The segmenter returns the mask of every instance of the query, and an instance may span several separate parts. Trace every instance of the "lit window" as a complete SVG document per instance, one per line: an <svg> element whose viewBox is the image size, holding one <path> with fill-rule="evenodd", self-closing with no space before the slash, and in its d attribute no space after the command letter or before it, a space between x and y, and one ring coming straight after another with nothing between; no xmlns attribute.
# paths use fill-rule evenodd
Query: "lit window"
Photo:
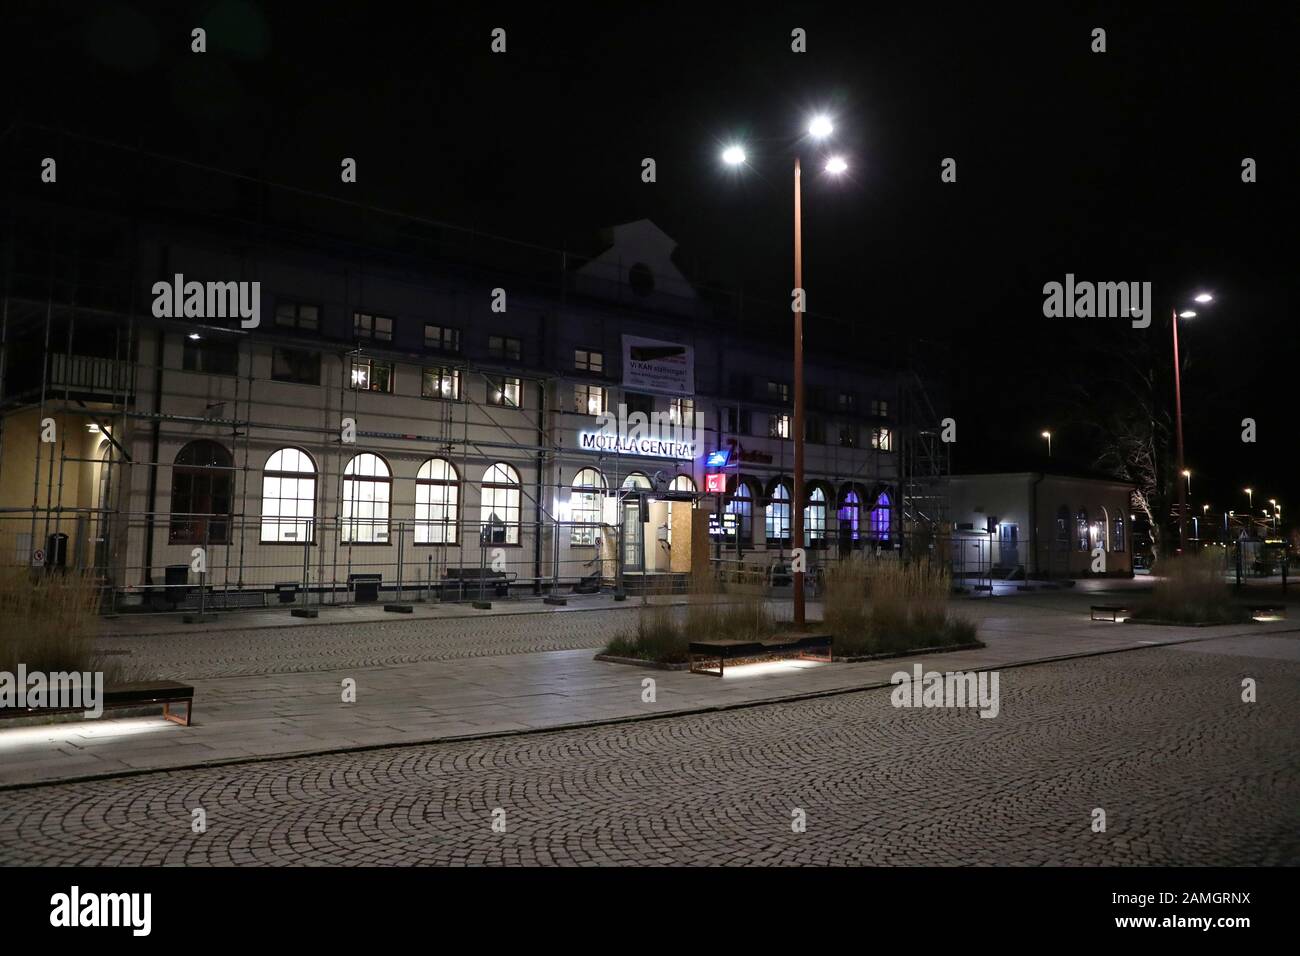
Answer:
<svg viewBox="0 0 1300 956"><path fill-rule="evenodd" d="M434 458L423 463L417 473L415 512L415 544L456 544L458 537L458 510L459 488L458 476L450 461Z"/></svg>
<svg viewBox="0 0 1300 956"><path fill-rule="evenodd" d="M766 513L766 537L769 542L781 542L788 541L790 534L790 494L788 488L783 484L777 484L772 492Z"/></svg>
<svg viewBox="0 0 1300 956"><path fill-rule="evenodd" d="M671 399L670 406L670 423L676 425L684 427L691 427L694 422L694 406L693 399L680 397Z"/></svg>
<svg viewBox="0 0 1300 956"><path fill-rule="evenodd" d="M849 490L842 498L837 514L840 540L844 541L857 542L860 537L861 504L859 496L855 491Z"/></svg>
<svg viewBox="0 0 1300 956"><path fill-rule="evenodd" d="M786 439L790 437L790 416L785 414L769 416L769 437Z"/></svg>
<svg viewBox="0 0 1300 956"><path fill-rule="evenodd" d="M574 409L577 413L595 416L604 413L606 409L606 391L603 386L580 384L575 386L575 402Z"/></svg>
<svg viewBox="0 0 1300 956"><path fill-rule="evenodd" d="M1123 516L1116 516L1113 521L1112 551L1117 552L1125 552L1125 526Z"/></svg>
<svg viewBox="0 0 1300 956"><path fill-rule="evenodd" d="M518 377L488 377L487 379L487 402L492 405L517 408L521 407L522 382Z"/></svg>
<svg viewBox="0 0 1300 956"><path fill-rule="evenodd" d="M889 540L891 528L891 500L888 493L882 491L878 496L875 505L870 512L870 534L878 541Z"/></svg>
<svg viewBox="0 0 1300 956"><path fill-rule="evenodd" d="M499 462L491 466L485 471L481 489L480 524L488 544L518 544L520 539L520 479L517 471L508 464Z"/></svg>
<svg viewBox="0 0 1300 956"><path fill-rule="evenodd" d="M827 503L825 493L819 488L814 488L809 496L809 501L804 513L804 521L806 533L806 537L809 542L819 542L825 540Z"/></svg>
<svg viewBox="0 0 1300 956"><path fill-rule="evenodd" d="M736 516L737 532L742 545L752 542L752 515L753 499L746 483L738 481L734 492L727 504L727 512Z"/></svg>
<svg viewBox="0 0 1300 956"><path fill-rule="evenodd" d="M571 527L570 544L574 546L591 546L597 543L602 514L605 480L598 470L591 468L584 468L579 471L573 480L570 504Z"/></svg>
<svg viewBox="0 0 1300 956"><path fill-rule="evenodd" d="M877 450L887 452L892 451L892 432L890 429L877 427L872 429L871 440L871 447Z"/></svg>
<svg viewBox="0 0 1300 956"><path fill-rule="evenodd" d="M307 453L295 448L285 448L276 451L268 459L263 470L261 505L261 521L260 542L265 543L290 542L302 543L314 538L314 513L316 490L316 467Z"/></svg>
<svg viewBox="0 0 1300 956"><path fill-rule="evenodd" d="M354 455L343 471L342 498L340 513L340 540L346 543L369 544L386 544L389 540L389 513L391 494L391 477L387 464L376 455L369 453Z"/></svg>
<svg viewBox="0 0 1300 956"><path fill-rule="evenodd" d="M1085 552L1089 550L1090 540L1090 536L1088 514L1086 509L1081 509L1077 512L1076 519L1076 528L1077 550Z"/></svg>
<svg viewBox="0 0 1300 956"><path fill-rule="evenodd" d="M422 398L451 400L455 401L460 399L461 374L459 369L447 367L425 367L422 374Z"/></svg>
<svg viewBox="0 0 1300 956"><path fill-rule="evenodd" d="M353 358L351 363L350 384L351 389L380 392L392 394L394 387L394 363L365 359Z"/></svg>
<svg viewBox="0 0 1300 956"><path fill-rule="evenodd" d="M574 369L595 373L603 373L603 352L584 349L575 349Z"/></svg>

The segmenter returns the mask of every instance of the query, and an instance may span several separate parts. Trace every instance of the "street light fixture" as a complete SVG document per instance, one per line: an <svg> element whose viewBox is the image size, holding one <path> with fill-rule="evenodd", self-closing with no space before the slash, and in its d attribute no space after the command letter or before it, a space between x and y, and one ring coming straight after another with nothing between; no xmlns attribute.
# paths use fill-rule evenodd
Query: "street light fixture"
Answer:
<svg viewBox="0 0 1300 956"><path fill-rule="evenodd" d="M1043 431L1040 436L1047 440L1048 454L1049 460L1051 457L1051 443L1052 433L1049 431Z"/></svg>
<svg viewBox="0 0 1300 956"><path fill-rule="evenodd" d="M1253 493L1251 488L1247 487L1244 490L1248 497L1248 508L1253 508Z"/></svg>
<svg viewBox="0 0 1300 956"><path fill-rule="evenodd" d="M793 493L791 523L792 550L799 553L804 547L804 454L805 434L804 409L803 329L805 296L801 294L794 299L794 378L793 389L794 419L793 423L794 459ZM802 270L802 191L800 158L797 153L794 160L794 288L803 291ZM804 570L793 571L793 623L797 628L805 623ZM810 118L806 131L813 140L824 140L835 130L832 121L823 113ZM724 149L722 160L733 167L743 165L746 159L744 151L738 144ZM827 172L837 176L848 169L847 161L839 156L828 157L825 167Z"/></svg>
<svg viewBox="0 0 1300 956"><path fill-rule="evenodd" d="M1181 367L1178 342L1178 318L1189 319L1195 317L1196 311L1186 310L1180 313L1176 308L1172 310L1172 328L1176 413L1177 470L1185 475L1181 403ZM1185 487L1179 486L1178 532L1179 550L1182 550L1185 532L1187 504ZM1213 301L1213 296L1207 292L1200 292L1194 298L1197 303L1208 303Z"/></svg>
<svg viewBox="0 0 1300 956"><path fill-rule="evenodd" d="M1182 475L1185 479L1186 483L1186 491L1189 497L1191 493L1190 482L1191 473L1190 470L1185 469L1182 471Z"/></svg>

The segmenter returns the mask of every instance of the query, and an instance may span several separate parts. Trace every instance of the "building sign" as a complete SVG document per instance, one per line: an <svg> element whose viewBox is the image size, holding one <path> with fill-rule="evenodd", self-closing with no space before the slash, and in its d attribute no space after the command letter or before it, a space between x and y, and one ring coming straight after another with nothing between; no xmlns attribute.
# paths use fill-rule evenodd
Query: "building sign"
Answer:
<svg viewBox="0 0 1300 956"><path fill-rule="evenodd" d="M645 456L681 460L689 460L695 458L695 443L691 441L683 441L623 434L601 431L585 431L578 434L580 449L584 451Z"/></svg>
<svg viewBox="0 0 1300 956"><path fill-rule="evenodd" d="M714 493L721 494L726 492L726 475L722 473L708 473L705 477L705 487L706 493Z"/></svg>
<svg viewBox="0 0 1300 956"><path fill-rule="evenodd" d="M706 467L715 468L728 467L731 451L729 447L710 452L706 460Z"/></svg>
<svg viewBox="0 0 1300 956"><path fill-rule="evenodd" d="M725 512L720 516L715 513L710 513L709 520L709 535L714 538L723 537L735 537L737 530L738 515L731 512ZM721 516L721 522L718 521Z"/></svg>
<svg viewBox="0 0 1300 956"><path fill-rule="evenodd" d="M687 345L627 335L622 337L623 353L623 386L636 390L667 393L677 395L693 395L695 390L693 348Z"/></svg>

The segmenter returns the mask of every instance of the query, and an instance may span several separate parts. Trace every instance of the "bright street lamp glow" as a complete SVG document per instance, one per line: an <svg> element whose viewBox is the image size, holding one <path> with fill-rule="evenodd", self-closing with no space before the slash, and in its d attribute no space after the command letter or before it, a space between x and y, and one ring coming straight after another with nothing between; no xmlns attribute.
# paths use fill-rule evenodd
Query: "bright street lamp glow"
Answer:
<svg viewBox="0 0 1300 956"><path fill-rule="evenodd" d="M1202 293L1195 296L1195 301L1199 303L1208 303L1213 301L1213 296L1208 293Z"/></svg>
<svg viewBox="0 0 1300 956"><path fill-rule="evenodd" d="M723 161L729 165L738 165L744 163L746 159L746 155L743 149L738 146L730 146L723 151L722 156Z"/></svg>
<svg viewBox="0 0 1300 956"><path fill-rule="evenodd" d="M829 118L824 115L818 115L812 119L809 125L809 133L815 138L821 139L830 135L833 130L833 126Z"/></svg>
<svg viewBox="0 0 1300 956"><path fill-rule="evenodd" d="M1178 314L1180 318L1188 319L1196 316L1198 314L1192 310L1186 310Z"/></svg>
<svg viewBox="0 0 1300 956"><path fill-rule="evenodd" d="M1051 433L1048 431L1044 431L1041 433L1041 437L1047 438L1051 438Z"/></svg>
<svg viewBox="0 0 1300 956"><path fill-rule="evenodd" d="M833 157L828 160L825 168L827 172L834 174L839 174L847 171L847 163L842 157Z"/></svg>

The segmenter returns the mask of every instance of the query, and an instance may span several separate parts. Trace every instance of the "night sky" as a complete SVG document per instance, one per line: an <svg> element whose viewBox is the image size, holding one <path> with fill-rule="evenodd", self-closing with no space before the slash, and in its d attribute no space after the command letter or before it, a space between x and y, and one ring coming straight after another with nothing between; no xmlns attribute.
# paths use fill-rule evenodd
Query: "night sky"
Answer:
<svg viewBox="0 0 1300 956"><path fill-rule="evenodd" d="M1182 329L1187 358L1184 405L1193 506L1245 508L1244 485L1300 508L1300 485L1289 466L1295 441L1297 149L1296 8L1135 4L1042 4L1010 14L979 5L785 4L773 15L736 4L530 4L301 5L289 3L60 4L8 2L5 22L10 120L50 126L534 243L590 251L598 227L648 216L679 241L690 273L775 303L789 302L791 263L790 159L810 113L829 112L850 175L836 182L819 173L821 149L805 150L805 281L811 310L849 319L859 340L913 340L922 370L945 382L947 411L958 419L957 463L964 468L1019 468L1043 453L1042 429L1052 428L1058 465L1092 464L1075 384L1098 386L1114 373L1114 352L1147 350L1170 364L1168 311L1205 287L1218 299ZM1044 319L1042 285L1070 273L1091 281L1152 281L1155 319L1146 331L1112 319ZM723 145L744 142L751 164L739 177L718 162ZM358 158L358 184L339 183L340 157ZM190 53L190 29L208 28L209 53ZM1242 444L1239 421L1257 419L1260 443ZM489 52L492 28L507 29L507 54ZM940 161L957 159L957 183L940 183ZM1090 52L1092 28L1106 28L1108 52ZM1258 183L1241 182L1242 158L1257 159ZM808 53L790 52L793 28L806 29ZM656 159L658 182L641 182L642 158ZM813 345L835 346L813 327Z"/></svg>

